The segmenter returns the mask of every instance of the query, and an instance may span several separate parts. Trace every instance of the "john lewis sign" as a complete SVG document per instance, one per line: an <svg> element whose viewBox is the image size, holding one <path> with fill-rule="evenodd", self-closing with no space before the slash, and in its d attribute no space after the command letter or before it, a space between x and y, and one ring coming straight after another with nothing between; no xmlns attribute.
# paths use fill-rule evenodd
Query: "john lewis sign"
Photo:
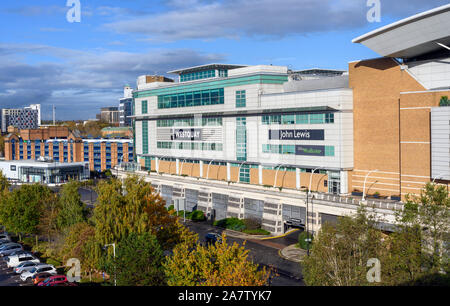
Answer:
<svg viewBox="0 0 450 306"><path fill-rule="evenodd" d="M274 140L324 140L324 130L302 130L296 129L294 130L269 130L269 139Z"/></svg>

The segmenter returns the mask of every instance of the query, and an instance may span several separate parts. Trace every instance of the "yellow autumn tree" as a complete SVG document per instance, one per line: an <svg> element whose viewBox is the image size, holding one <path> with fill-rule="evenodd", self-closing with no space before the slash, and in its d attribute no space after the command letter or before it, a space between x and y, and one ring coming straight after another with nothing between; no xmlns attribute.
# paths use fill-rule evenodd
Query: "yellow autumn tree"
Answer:
<svg viewBox="0 0 450 306"><path fill-rule="evenodd" d="M222 235L222 242L203 246L197 243L197 240L190 236L174 248L172 256L168 257L163 265L165 270L168 285L173 286L262 286L267 285L271 272L265 268L260 269L258 265L253 263L249 258L249 251L235 242L231 245L227 244L226 235Z"/></svg>

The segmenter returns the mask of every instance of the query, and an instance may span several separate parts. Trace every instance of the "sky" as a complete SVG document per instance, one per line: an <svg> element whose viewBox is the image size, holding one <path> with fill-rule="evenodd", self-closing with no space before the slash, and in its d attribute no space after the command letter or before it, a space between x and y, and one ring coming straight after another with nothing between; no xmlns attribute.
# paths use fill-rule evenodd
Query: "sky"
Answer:
<svg viewBox="0 0 450 306"><path fill-rule="evenodd" d="M123 87L126 83L136 88L136 77L145 74L157 74L175 78L166 71L187 67L211 63L241 64L246 65L269 64L287 66L291 69L323 68L347 70L349 61L378 57L376 53L359 44L353 44L350 40L370 31L420 12L447 4L450 0L381 0L381 22L369 22L367 18L367 0L116 0L80 0L81 22L69 22L67 16L72 7L66 4L72 0L21 0L17 1L2 1L0 8L0 108L17 108L40 103L42 108L42 120L52 119L52 104L56 107L57 120L84 120L95 118L101 107L118 106L118 101L123 95Z"/></svg>

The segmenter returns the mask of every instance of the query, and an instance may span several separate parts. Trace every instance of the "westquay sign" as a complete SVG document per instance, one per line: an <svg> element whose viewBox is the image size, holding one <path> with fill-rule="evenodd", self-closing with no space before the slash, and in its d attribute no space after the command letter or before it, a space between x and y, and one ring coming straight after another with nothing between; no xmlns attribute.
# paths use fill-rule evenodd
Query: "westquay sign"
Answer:
<svg viewBox="0 0 450 306"><path fill-rule="evenodd" d="M172 129L171 138L171 140L187 140L191 141L202 140L202 130L200 129Z"/></svg>
<svg viewBox="0 0 450 306"><path fill-rule="evenodd" d="M274 140L324 140L324 130L302 130L296 129L294 130L269 130L269 139Z"/></svg>

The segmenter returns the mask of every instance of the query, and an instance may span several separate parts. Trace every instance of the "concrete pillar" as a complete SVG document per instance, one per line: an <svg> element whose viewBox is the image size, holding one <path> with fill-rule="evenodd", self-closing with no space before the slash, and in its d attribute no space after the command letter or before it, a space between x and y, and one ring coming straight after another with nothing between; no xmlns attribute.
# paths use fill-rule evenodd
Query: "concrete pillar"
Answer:
<svg viewBox="0 0 450 306"><path fill-rule="evenodd" d="M263 183L263 178L262 180L263 174L263 170L262 172L263 168L262 165L258 165L258 175L259 185L262 185Z"/></svg>
<svg viewBox="0 0 450 306"><path fill-rule="evenodd" d="M200 172L200 178L204 177L203 176L203 167L204 163L201 159L200 164L200 170L199 168Z"/></svg>
<svg viewBox="0 0 450 306"><path fill-rule="evenodd" d="M348 171L340 171L340 194L347 194L349 193L348 186Z"/></svg>
<svg viewBox="0 0 450 306"><path fill-rule="evenodd" d="M180 162L179 164L180 161L177 157L176 162L176 173L177 175L181 173L179 173L180 167Z"/></svg>
<svg viewBox="0 0 450 306"><path fill-rule="evenodd" d="M231 166L229 162L227 162L227 181L230 181L231 179Z"/></svg>
<svg viewBox="0 0 450 306"><path fill-rule="evenodd" d="M159 158L157 157L155 157L155 162L156 172L159 173Z"/></svg>
<svg viewBox="0 0 450 306"><path fill-rule="evenodd" d="M301 174L300 169L301 168L296 168L296 189L300 189L301 185L301 181L300 180L301 177L300 172Z"/></svg>

